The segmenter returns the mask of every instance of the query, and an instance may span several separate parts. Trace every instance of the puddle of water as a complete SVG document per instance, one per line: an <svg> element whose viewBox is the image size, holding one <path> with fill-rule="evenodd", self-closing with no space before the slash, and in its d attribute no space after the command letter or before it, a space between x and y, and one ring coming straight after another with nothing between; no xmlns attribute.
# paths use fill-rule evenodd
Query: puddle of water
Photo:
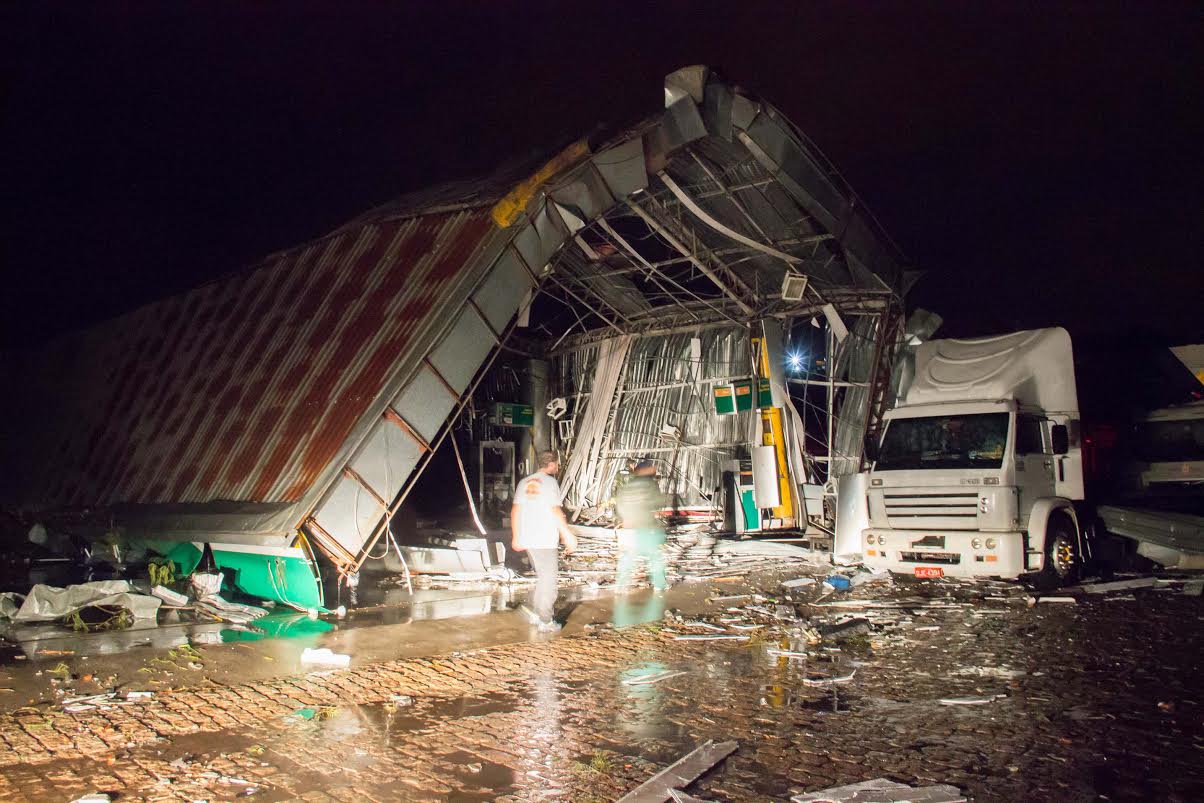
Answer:
<svg viewBox="0 0 1204 803"><path fill-rule="evenodd" d="M335 624L319 619L310 619L306 614L290 611L270 614L251 623L246 630L224 629L220 631L221 641L225 643L255 641L267 638L284 638L293 639L317 636L334 629Z"/></svg>
<svg viewBox="0 0 1204 803"><path fill-rule="evenodd" d="M822 691L817 695L813 695L797 701L797 708L814 711L820 713L845 713L856 710L859 697L854 694L837 686L833 686L826 690Z"/></svg>
<svg viewBox="0 0 1204 803"><path fill-rule="evenodd" d="M490 761L464 750L459 750L443 756L444 761L457 765L456 774L465 782L479 789L482 795L490 793L496 796L506 793L514 789L516 785L515 771L510 768ZM456 799L465 799L463 793L459 792ZM492 799L487 797L471 798L472 799Z"/></svg>

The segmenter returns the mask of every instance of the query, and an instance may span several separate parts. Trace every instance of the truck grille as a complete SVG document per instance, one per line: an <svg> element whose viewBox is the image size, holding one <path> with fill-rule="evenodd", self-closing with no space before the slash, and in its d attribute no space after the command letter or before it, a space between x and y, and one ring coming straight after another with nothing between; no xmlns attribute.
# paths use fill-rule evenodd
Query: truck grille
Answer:
<svg viewBox="0 0 1204 803"><path fill-rule="evenodd" d="M928 552L910 551L902 551L900 554L900 561L914 563L956 565L960 563L960 554Z"/></svg>
<svg viewBox="0 0 1204 803"><path fill-rule="evenodd" d="M904 529L936 528L941 529L973 529L978 513L978 492L962 493L884 493L885 510L891 527Z"/></svg>

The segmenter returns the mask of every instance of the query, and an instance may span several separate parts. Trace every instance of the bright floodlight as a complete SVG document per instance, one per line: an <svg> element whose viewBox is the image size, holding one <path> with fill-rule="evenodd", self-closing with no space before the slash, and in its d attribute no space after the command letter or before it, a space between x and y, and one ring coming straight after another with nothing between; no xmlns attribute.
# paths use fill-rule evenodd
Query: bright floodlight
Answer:
<svg viewBox="0 0 1204 803"><path fill-rule="evenodd" d="M789 353L787 359L789 368L793 371L797 371L802 367L803 359L799 353Z"/></svg>

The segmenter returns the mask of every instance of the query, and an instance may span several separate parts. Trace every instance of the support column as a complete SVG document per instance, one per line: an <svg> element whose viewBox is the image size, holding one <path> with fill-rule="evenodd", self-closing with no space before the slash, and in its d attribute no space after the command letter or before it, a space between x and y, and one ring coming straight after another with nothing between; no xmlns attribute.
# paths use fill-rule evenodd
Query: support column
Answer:
<svg viewBox="0 0 1204 803"><path fill-rule="evenodd" d="M538 452L551 448L550 423L547 413L546 406L548 402L549 364L546 360L531 359L526 362L521 392L523 404L530 404L534 411L533 426L522 431L519 441L519 461L526 461L528 471L533 471L536 456Z"/></svg>

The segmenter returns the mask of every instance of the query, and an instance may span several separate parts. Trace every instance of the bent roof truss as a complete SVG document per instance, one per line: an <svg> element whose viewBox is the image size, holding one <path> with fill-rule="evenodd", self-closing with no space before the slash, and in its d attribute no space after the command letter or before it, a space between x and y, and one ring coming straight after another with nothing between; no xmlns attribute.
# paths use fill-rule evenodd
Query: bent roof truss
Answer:
<svg viewBox="0 0 1204 803"><path fill-rule="evenodd" d="M338 264L333 275L345 283L349 272L368 270L375 278L357 283L352 320L342 321L329 299L311 294L322 317L302 330L342 395L327 393L301 425L269 427L271 448L284 450L276 469L267 464L254 487L269 490L257 496L206 497L203 477L192 478L190 498L128 493L90 499L45 498L43 508L90 504L121 513L123 526L145 535L165 528L187 538L290 539L297 527L305 527L344 572L358 568L444 437L455 415L512 330L519 308L540 293L559 296L580 311L578 324L558 337L565 348L621 332L639 334L748 322L765 317L811 314L828 302L840 309L878 309L897 301L901 270L888 241L828 163L776 110L711 77L705 68L688 68L666 79L666 112L592 152L578 144L488 209L478 196L462 208L441 199L439 210L368 216L317 242L272 259ZM367 230L389 225L424 230L423 240L385 247L365 240ZM295 373L275 377L271 399L282 399L293 374L313 386L312 366L290 349L280 353ZM778 290L787 271L809 275L812 295L802 302L784 302ZM203 289L163 304L195 305L198 293L221 296L221 290ZM238 366L263 356L254 352L230 355ZM267 284L263 267L240 280ZM351 344L337 334L353 329L365 335ZM253 383L237 397L257 404ZM159 461L182 454L178 448L157 451ZM407 293L423 300L418 306L400 303ZM201 440L184 445L187 450L213 448ZM157 469L145 464L136 469L153 478ZM163 310L127 315L171 317ZM410 248L408 261L398 261L398 248ZM277 304L298 306L300 300L276 298ZM364 381L347 381L353 366Z"/></svg>

